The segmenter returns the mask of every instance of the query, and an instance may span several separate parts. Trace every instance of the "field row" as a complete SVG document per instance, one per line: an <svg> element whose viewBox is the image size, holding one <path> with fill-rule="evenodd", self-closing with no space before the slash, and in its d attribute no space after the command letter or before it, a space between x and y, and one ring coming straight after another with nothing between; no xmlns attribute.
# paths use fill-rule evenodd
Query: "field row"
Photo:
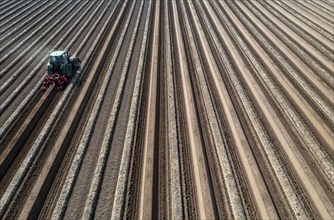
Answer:
<svg viewBox="0 0 334 220"><path fill-rule="evenodd" d="M334 219L334 105L333 101L334 63L333 3L329 1L181 1L172 0L124 1L22 1L1 1L0 48L0 218L7 219L37 218L42 219L118 219L122 218L141 219L161 218L172 219L276 219L280 218L313 219ZM41 88L41 81L45 75L48 54L54 50L66 50L82 59L81 67L63 92L51 87L44 92Z"/></svg>

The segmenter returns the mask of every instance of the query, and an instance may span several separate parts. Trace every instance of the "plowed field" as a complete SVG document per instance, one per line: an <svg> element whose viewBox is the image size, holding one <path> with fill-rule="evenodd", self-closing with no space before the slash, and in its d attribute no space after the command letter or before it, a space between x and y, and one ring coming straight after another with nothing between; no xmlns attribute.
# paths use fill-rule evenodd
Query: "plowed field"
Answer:
<svg viewBox="0 0 334 220"><path fill-rule="evenodd" d="M0 8L0 219L269 219L334 219L334 2L329 0L252 1L114 0L85 1L71 0L1 0ZM43 91L40 83L45 75L49 53L55 50L67 50L82 60L81 67L64 91L51 87Z"/></svg>

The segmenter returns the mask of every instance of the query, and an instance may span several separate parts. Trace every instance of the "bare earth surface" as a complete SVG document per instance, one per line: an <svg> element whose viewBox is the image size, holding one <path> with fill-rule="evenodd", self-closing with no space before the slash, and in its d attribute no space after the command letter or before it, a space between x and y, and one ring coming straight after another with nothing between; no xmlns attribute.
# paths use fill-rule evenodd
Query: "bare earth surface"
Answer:
<svg viewBox="0 0 334 220"><path fill-rule="evenodd" d="M331 0L261 1L201 1L153 0L137 1L115 0L86 1L2 0L0 6L0 219L273 219L334 219L334 4ZM54 87L42 92L41 81L45 75L48 54L54 50L67 50L82 59L81 68L64 91L57 91Z"/></svg>

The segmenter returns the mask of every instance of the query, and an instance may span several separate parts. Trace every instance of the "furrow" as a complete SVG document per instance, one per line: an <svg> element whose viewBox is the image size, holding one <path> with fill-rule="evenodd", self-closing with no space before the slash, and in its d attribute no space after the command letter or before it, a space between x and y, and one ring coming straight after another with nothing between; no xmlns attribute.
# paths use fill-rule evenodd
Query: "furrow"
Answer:
<svg viewBox="0 0 334 220"><path fill-rule="evenodd" d="M57 169L57 165L59 167L62 160L58 158L64 158L66 144L69 140L73 133L72 131L76 124L81 111L83 111L85 103L87 103L87 100L91 93L91 89L93 84L95 84L98 74L94 74L90 73L88 82L81 91L80 98L72 108L75 113L69 117L72 120L67 120L66 124L63 127L62 132L60 136L55 143L52 149L53 153L48 156L47 162L39 173L38 178L36 181L37 182L27 196L29 203L25 203L22 209L21 209L19 218L26 216L30 216L31 218L35 218L36 212L38 212L41 207L40 200L43 200L43 196L45 199L45 194L38 193L50 188L50 182L53 182L49 179L54 179L55 173L51 175L50 169ZM110 7L111 3L110 1L99 16L96 22L100 20L105 15L107 10ZM91 14L91 19L97 11L101 8L104 2L102 0L96 7L95 12ZM109 16L110 19L114 14L116 7L113 11ZM105 26L110 23L106 22ZM110 21L111 19L106 20Z"/></svg>
<svg viewBox="0 0 334 220"><path fill-rule="evenodd" d="M179 154L178 148L180 147L179 143L178 143L176 107L175 86L175 76L173 72L172 54L171 39L171 25L172 20L171 15L169 11L168 0L165 0L164 3L164 16L165 28L164 32L166 45L165 52L166 50L166 65L165 69L167 81L167 92L166 90L167 96L167 135L166 139L167 154L167 158L169 166L167 169L167 182L168 180L167 191L170 193L167 199L167 207L165 207L167 212L164 214L170 216L170 218L175 219L180 219L184 216L183 212L182 202L180 173Z"/></svg>
<svg viewBox="0 0 334 220"><path fill-rule="evenodd" d="M6 99L0 106L0 113L3 113L10 105L15 98L30 81L31 79L45 63L45 60L41 60L36 66L29 74L16 88ZM25 100L27 101L22 102L20 106L22 106L22 107L18 107L11 116L0 129L0 139L4 136L4 131L8 129L9 125L10 127L14 121L19 113L14 113L17 112L21 112L24 107L25 107L27 102L35 95L37 91L42 86L38 83L31 91ZM84 28L88 25L89 21L93 18L93 15L98 11L96 10L94 11L90 17L86 22L76 34L75 36L66 48L66 49L70 48L73 44L83 32ZM74 28L75 26L74 24L70 30L64 35L62 37L54 46L54 48L55 48L59 47L68 36ZM24 70L24 66L23 66L17 71L20 72ZM90 7L83 13L84 14L85 14L89 12ZM91 36L91 32L86 35L86 38L90 36ZM30 62L30 59L26 62L27 66ZM86 39L81 42L85 42L88 40ZM39 51L38 50L35 54L37 55ZM58 33L53 34L56 36L57 34ZM47 42L44 44L47 45ZM22 104L25 103L25 105ZM78 50L79 51L82 49Z"/></svg>
<svg viewBox="0 0 334 220"><path fill-rule="evenodd" d="M230 75L230 79L238 95L242 102L246 112L250 120L265 153L270 162L272 168L289 204L294 214L295 218L305 218L309 215L305 209L303 204L299 200L297 193L296 193L292 184L289 180L290 179L284 166L275 152L274 147L263 124L259 119L260 118L256 110L250 100L248 95L234 70L233 69L231 64L229 58L225 57L224 53L219 49L222 57ZM224 15L217 4L213 4L213 6L219 13L228 27L233 27L226 19ZM271 117L269 111L264 107L261 108L266 117ZM239 62L242 60L236 59L234 56L233 60ZM227 42L226 41L225 45L234 45ZM270 123L274 127L276 126L274 122ZM238 64L238 66L245 66L245 64ZM255 90L251 92L256 94ZM279 131L279 129L277 128L274 130Z"/></svg>
<svg viewBox="0 0 334 220"><path fill-rule="evenodd" d="M21 6L17 6L17 5L21 5L23 4L18 1L14 2L10 2L12 3L11 6L5 6L3 7L4 9L1 14L4 16L0 17L0 20L3 20L4 19L12 13L12 12L17 10L21 8ZM24 1L25 4L27 4L30 2Z"/></svg>
<svg viewBox="0 0 334 220"><path fill-rule="evenodd" d="M293 16L287 15L281 12L275 8L270 6L269 4L263 4L263 2L260 2L263 7L265 8L273 14L278 19L282 22L306 41L313 46L329 59L332 61L334 60L334 54L332 48L326 46L326 45L327 44L322 41L325 40L315 34L311 34L314 33L308 31L300 25L297 24L299 23L294 22ZM327 43L328 46L331 43Z"/></svg>
<svg viewBox="0 0 334 220"><path fill-rule="evenodd" d="M39 13L37 12L36 11L46 5L46 3L45 1L42 5L40 2L36 1L33 2L35 3L29 5L28 7L25 7L25 9L15 14L12 18L4 20L0 23L0 29L1 27L0 34L1 35L3 35L9 29L13 29L14 26L17 25L21 26L23 20L30 16L31 14L35 14L35 16L38 16L43 9L38 11L40 12ZM1 36L0 41L3 41L3 39ZM51 3L47 4L50 5L50 4ZM37 7L35 6L38 5Z"/></svg>
<svg viewBox="0 0 334 220"><path fill-rule="evenodd" d="M315 7L322 11L324 13L328 14L332 16L334 15L333 11L324 7L321 5L321 1L307 0L305 1L309 4L310 4Z"/></svg>
<svg viewBox="0 0 334 220"><path fill-rule="evenodd" d="M82 8L86 5L84 3L83 5L77 9L76 13L73 13L69 18L68 22L64 22L58 30L54 32L50 38L48 38L48 40L44 42L42 46L32 54L30 58L16 71L7 79L5 83L0 86L0 92L3 93L12 83L23 71L41 52L43 49L47 48L47 45L61 32L62 28L66 26L76 14L80 12L79 8L80 9ZM26 54L34 45L38 44L40 40L44 38L47 32L45 32L45 34L39 37L29 46L23 51L22 51L20 55L3 69L0 73L0 75L3 75L11 71L8 71ZM19 48L20 44L19 44L12 50L13 54ZM65 14L64 14L62 18L65 19L68 12L69 13L71 12L69 11ZM47 29L50 31L55 27L51 26ZM10 52L4 56L4 59L12 53ZM66 32L69 33L71 32ZM2 62L1 60L0 63Z"/></svg>
<svg viewBox="0 0 334 220"><path fill-rule="evenodd" d="M61 12L64 8L69 7L67 6L71 4L71 1L64 5L62 2L58 2L58 4L53 6L54 2L51 6L58 7L58 8L54 15L50 16L45 22L44 19L48 17L47 14L41 17L36 21L28 27L24 29L21 33L17 35L4 45L1 46L0 51L1 53L5 52L8 47L15 45L15 47L9 51L7 52L5 56L1 57L0 62L0 64L4 63L5 60L13 54L15 53L15 51L27 41L33 37L36 36L36 33L46 27L46 25L57 17ZM61 20L65 19L66 14L61 17L59 17L59 21L54 23L50 26L50 30L56 26ZM9 32L11 33L6 34L4 38L1 39L2 42L5 38L12 36L13 32ZM30 30L36 27L36 26L40 26L27 36L26 35ZM18 44L13 43L18 41L22 36L25 36L25 40L21 40ZM2 76L4 71L0 71L1 75L0 76ZM34 20L33 16L30 20ZM60 8L59 5L63 5ZM39 24L42 22L43 21L43 24ZM43 33L46 35L47 32ZM67 12L68 14L71 10ZM41 35L39 39L42 37Z"/></svg>
<svg viewBox="0 0 334 220"><path fill-rule="evenodd" d="M233 218L241 219L245 218L243 207L240 194L237 189L236 182L235 178L231 178L233 172L232 169L232 161L229 160L227 150L226 141L223 140L223 136L220 129L218 125L217 117L210 96L209 90L205 77L205 73L202 67L202 63L200 63L200 59L194 37L189 23L186 19L186 29L188 33L189 37L189 47L192 53L195 71L198 76L199 87L203 96L205 112L210 116L208 119L213 139L213 146L215 146L216 150L219 160L219 166L222 171L222 174L224 178L225 186L227 189L228 200L230 200L230 205L232 210L232 214ZM205 203L208 208L212 206L209 200L203 201L203 197L205 198L209 198L209 195L204 195L201 197L202 191L200 190L204 190L204 186L200 186L201 182L199 179L196 180L198 198L199 216L201 219L212 218L212 216L210 217L205 215L205 211L200 209ZM194 164L198 160L196 155L194 155L193 159ZM195 174L196 170L200 170L200 167L194 165ZM208 183L201 183L204 185L208 185ZM197 173L198 178L201 176ZM186 15L186 12L181 13ZM206 209L207 213L210 210Z"/></svg>
<svg viewBox="0 0 334 220"><path fill-rule="evenodd" d="M326 13L323 13L322 11L315 7L311 7L310 4L307 3L307 1L299 0L298 0L295 2L294 3L296 6L297 7L301 8L314 16L318 17L320 19L325 22L329 25L333 26L334 28L334 25L331 19L332 19L330 15Z"/></svg>
<svg viewBox="0 0 334 220"><path fill-rule="evenodd" d="M318 25L318 22L316 22L317 19L312 20L312 21L307 17L305 15L301 14L293 9L292 9L282 2L280 1L274 1L270 2L267 2L272 5L276 5L272 7L277 7L277 4L289 13L292 14L305 24L307 25L316 31L321 34L333 43L334 41L334 35L327 30L331 30L332 29L328 26L326 24L324 28L323 28Z"/></svg>
<svg viewBox="0 0 334 220"><path fill-rule="evenodd" d="M334 98L334 48L334 4L331 0L257 1L150 0L146 1L120 0L83 1L73 0L46 1L42 0L0 0L0 219L232 219L334 219ZM57 50L67 51L81 60L81 67L62 91L52 86L45 91L41 87L49 52Z"/></svg>
<svg viewBox="0 0 334 220"><path fill-rule="evenodd" d="M53 211L52 215L52 219L62 219L72 190L82 162L85 153L92 134L98 113L101 107L102 99L106 91L106 86L110 79L112 69L117 56L114 56L106 75L97 98L91 113L84 129L77 151L69 169L69 172L67 173L66 180L62 187L59 198L58 198L55 209ZM116 50L115 54L117 55L123 40L119 40L119 45ZM105 46L104 51L100 53L100 56L105 56L107 53L106 49L109 48ZM120 23L121 13L117 18L115 23ZM107 20L110 20L115 12L115 10L111 14ZM124 11L126 5L125 3L122 7L121 11ZM93 69L93 72L97 72L98 66ZM117 26L115 26L110 33L114 33L113 32ZM111 39L111 34L110 36L106 39ZM102 58L98 58L98 60L102 60ZM116 4L119 5L120 1ZM102 28L105 29L106 25Z"/></svg>
<svg viewBox="0 0 334 220"><path fill-rule="evenodd" d="M275 24L271 18L266 16L270 15L268 13L264 16L264 11L258 8L252 7L248 8L253 11L255 15L263 15L256 17L273 33L286 45L290 48L290 50L296 54L299 58L315 72L319 74L319 76L324 78L324 81L329 81L329 86L333 86L334 81L333 78L333 71L331 70L333 62L333 60L324 59L322 53L313 53L317 50L314 48L309 48L309 45L303 43L303 39L301 38L293 39L294 35L294 32L282 31L286 28L280 26L279 24ZM331 58L334 58L334 54L330 53Z"/></svg>
<svg viewBox="0 0 334 220"><path fill-rule="evenodd" d="M14 194L20 185L22 180L25 176L38 152L42 150L44 146L44 142L48 133L49 133L53 126L52 124L57 120L59 114L63 109L65 104L71 93L73 85L71 83L67 89L64 93L48 119L44 127L40 132L33 145L30 149L29 152L11 182L5 193L2 197L0 201L1 206L0 207L0 216L4 215L4 213L11 199L13 198ZM94 50L93 50L98 42L99 42L99 38L97 38L92 45L90 50L82 61L82 65L84 66ZM75 81L79 76L76 75L73 80Z"/></svg>
<svg viewBox="0 0 334 220"><path fill-rule="evenodd" d="M201 11L200 10L199 15L202 16L202 23L205 28L205 33L201 32L202 28L198 27L200 23L197 19L194 23L197 27L198 35L200 35L201 44L203 45L203 49L211 72L214 83L214 87L218 90L219 100L222 104L231 132L242 161L249 183L253 191L253 195L258 207L260 207L258 212L262 219L266 219L268 218L277 219L278 217L273 204L268 194L264 193L264 184L263 179L258 177L260 172L254 164L255 159L250 152L250 149L245 138L240 130L241 125L239 123L235 118L234 114L236 114L235 110L233 109L232 100L226 98L229 97L225 84L224 86L223 81L218 73L219 73L219 68L215 62L213 61L217 59L213 55L208 48L212 48L210 43L216 44L217 40L213 35L212 38L210 32L214 29L209 22L205 12ZM207 42L205 35L212 42ZM238 175L244 175L239 173L238 173ZM194 7L192 4L190 7ZM248 216L247 218L253 218Z"/></svg>
<svg viewBox="0 0 334 220"><path fill-rule="evenodd" d="M304 137L305 142L315 158L319 161L320 165L328 177L329 180L333 180L333 170L332 172L333 167L330 160L328 155L323 151L320 143L316 140L300 118L291 106L281 94L272 81L265 75L265 72L262 68L259 72L261 73L262 77L265 81L267 86L268 86L278 102L280 103L282 109L284 109L285 113L289 119L296 128L300 136ZM243 42L241 37L237 37L236 39L241 39L237 41L239 41L241 45L240 47L243 48L248 57L250 58L255 67L259 70L261 65L256 61L256 57L250 53L247 45ZM327 143L331 144L329 139L331 139L330 134L327 139Z"/></svg>
<svg viewBox="0 0 334 220"><path fill-rule="evenodd" d="M334 114L330 105L329 102L322 98L323 94L315 89L314 86L310 85L309 81L304 78L300 73L300 72L295 69L293 64L290 64L289 59L287 58L271 43L272 41L266 39L263 35L252 28L251 31L254 35L253 36L257 38L259 42L262 42L263 48L275 59L287 74L289 79L291 77L300 89L304 90L308 95L309 99L313 101L315 105L328 120L330 123L334 123ZM332 96L329 91L323 89L323 91L327 93L327 100L330 100ZM243 19L246 25L248 24L247 20ZM242 16L239 18L243 18Z"/></svg>
<svg viewBox="0 0 334 220"><path fill-rule="evenodd" d="M135 27L131 39L129 49L126 56L123 67L119 84L117 90L115 99L109 119L107 128L105 132L105 137L102 143L101 152L99 156L98 165L95 171L100 177L104 166L106 155L109 147L118 113L120 106L121 101L124 91L125 80L128 73L129 63L131 59L135 41L138 33L139 23L142 17L144 2L141 2L140 7L136 21ZM125 191L127 180L128 169L129 153L132 143L130 141L123 149L121 164L118 177L117 182L116 190L111 213L111 219L119 219L123 217L124 203ZM95 195L93 194L96 190L100 181L96 178L91 185L90 192L87 199L83 216L86 217L91 213L92 208ZM132 101L131 106L135 107ZM136 6L134 2L132 7Z"/></svg>
<svg viewBox="0 0 334 220"><path fill-rule="evenodd" d="M155 121L159 114L156 111L159 99L159 92L157 91L159 78L159 54L160 50L159 43L162 36L160 36L161 32L161 26L160 18L161 8L160 1L156 1L154 7L154 17L152 23L151 37L152 37L151 41L152 49L147 53L152 53L151 60L148 61L150 66L148 92L148 98L145 119L146 124L144 141L143 146L143 165L141 168L142 175L140 181L140 189L138 213L137 217L140 219L154 219L156 216L152 213L156 213L156 209L157 205L153 204L154 198L158 192L154 192L155 182L154 177L157 176L155 171L157 166L155 161L157 156L154 157L156 150L155 146L157 146L156 139L158 126L157 126Z"/></svg>

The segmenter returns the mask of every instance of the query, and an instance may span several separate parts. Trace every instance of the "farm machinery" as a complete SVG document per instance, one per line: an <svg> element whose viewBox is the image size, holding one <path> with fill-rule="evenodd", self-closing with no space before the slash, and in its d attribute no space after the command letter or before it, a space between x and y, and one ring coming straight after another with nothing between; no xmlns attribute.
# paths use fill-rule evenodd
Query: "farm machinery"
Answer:
<svg viewBox="0 0 334 220"><path fill-rule="evenodd" d="M69 82L69 81L75 74L80 68L80 63L81 63L80 59L74 56L72 56L66 51L53 51L49 56L49 60L47 66L47 74L44 78L42 82L42 88L45 90L50 86L54 85L58 90L63 90Z"/></svg>

